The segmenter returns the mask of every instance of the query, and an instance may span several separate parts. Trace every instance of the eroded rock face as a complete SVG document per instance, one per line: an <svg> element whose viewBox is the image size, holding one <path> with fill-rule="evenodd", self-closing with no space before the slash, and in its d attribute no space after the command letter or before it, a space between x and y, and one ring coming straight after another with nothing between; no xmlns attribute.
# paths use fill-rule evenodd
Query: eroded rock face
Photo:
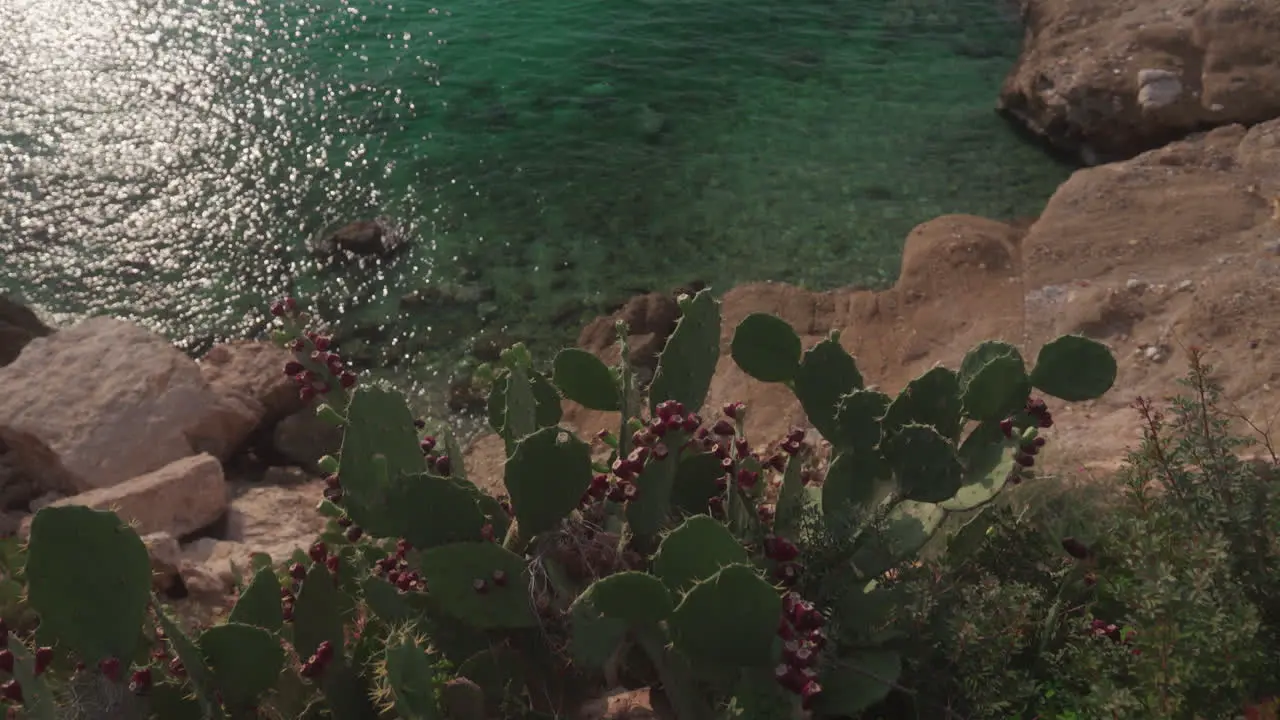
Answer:
<svg viewBox="0 0 1280 720"><path fill-rule="evenodd" d="M0 371L0 438L8 448L5 460L46 489L71 493L109 486L158 469L197 452L218 439L205 436L205 426L215 399L196 364L161 337L132 323L106 318L95 318L31 342L17 360Z"/></svg>
<svg viewBox="0 0 1280 720"><path fill-rule="evenodd" d="M1023 0L1025 36L1022 54L1002 86L998 108L1036 133L1090 165L1129 157L1204 129L1237 123L1254 124L1280 116L1280 3L1257 0Z"/></svg>

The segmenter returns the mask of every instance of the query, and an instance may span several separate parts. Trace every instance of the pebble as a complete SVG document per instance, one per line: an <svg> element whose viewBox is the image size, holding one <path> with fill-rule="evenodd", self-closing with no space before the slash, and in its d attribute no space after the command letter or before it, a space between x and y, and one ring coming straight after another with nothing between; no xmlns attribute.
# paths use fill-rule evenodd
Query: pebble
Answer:
<svg viewBox="0 0 1280 720"><path fill-rule="evenodd" d="M1147 359L1153 362L1161 362L1165 359L1162 350L1157 346L1151 345L1146 347L1143 353Z"/></svg>
<svg viewBox="0 0 1280 720"><path fill-rule="evenodd" d="M1188 279L1184 279L1177 284L1176 289L1181 292L1191 291L1195 286L1194 282Z"/></svg>

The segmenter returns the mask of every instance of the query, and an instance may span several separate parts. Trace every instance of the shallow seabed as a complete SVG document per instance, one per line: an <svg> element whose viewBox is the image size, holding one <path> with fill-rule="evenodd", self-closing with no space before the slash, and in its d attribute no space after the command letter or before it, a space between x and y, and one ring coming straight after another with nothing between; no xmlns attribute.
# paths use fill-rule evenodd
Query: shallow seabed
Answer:
<svg viewBox="0 0 1280 720"><path fill-rule="evenodd" d="M0 291L13 292L66 319L99 312L134 318L192 348L259 328L269 298L288 291L314 302L347 339L343 349L408 386L435 388L466 365L471 340L524 339L544 353L572 338L583 321L634 293L702 280L720 289L755 278L781 280L815 288L886 284L896 273L902 240L914 224L951 211L1006 218L1034 214L1068 171L1014 137L991 110L996 88L1016 54L1020 30L1007 0L444 0L438 5L412 0L5 0L0 12ZM383 214L403 226L413 244L391 261L330 264L309 257L307 240L331 224Z"/></svg>

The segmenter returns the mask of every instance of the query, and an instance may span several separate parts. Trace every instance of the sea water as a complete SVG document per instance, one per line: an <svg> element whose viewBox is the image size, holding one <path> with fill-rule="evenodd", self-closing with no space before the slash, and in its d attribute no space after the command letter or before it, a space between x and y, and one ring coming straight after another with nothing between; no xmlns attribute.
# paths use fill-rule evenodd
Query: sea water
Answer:
<svg viewBox="0 0 1280 720"><path fill-rule="evenodd" d="M260 332L270 298L293 292L344 338L343 351L411 390L439 390L491 348L520 339L545 357L592 317L641 292L705 282L718 291L749 280L773 279L817 289L893 282L905 234L919 222L954 211L1005 219L1036 214L1068 170L1016 138L992 110L998 84L1016 56L1021 30L1008 0L0 0L0 292L17 294L65 322L97 312L135 319L195 353L215 340ZM397 225L409 244L394 258L337 262L313 257L308 243L330 227L375 216Z"/></svg>

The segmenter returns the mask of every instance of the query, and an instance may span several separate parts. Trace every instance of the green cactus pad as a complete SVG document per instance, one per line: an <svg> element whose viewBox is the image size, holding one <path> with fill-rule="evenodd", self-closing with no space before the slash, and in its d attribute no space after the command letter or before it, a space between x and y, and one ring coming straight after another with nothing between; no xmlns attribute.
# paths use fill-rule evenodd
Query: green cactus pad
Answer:
<svg viewBox="0 0 1280 720"><path fill-rule="evenodd" d="M252 625L277 633L283 626L283 617L280 596L281 586L272 568L265 567L258 570L249 584L240 595L228 618L228 622Z"/></svg>
<svg viewBox="0 0 1280 720"><path fill-rule="evenodd" d="M25 572L29 605L40 615L40 632L92 665L105 657L130 658L138 646L142 624L146 618L151 586L151 564L144 542L115 513L76 506L43 507L32 519Z"/></svg>
<svg viewBox="0 0 1280 720"><path fill-rule="evenodd" d="M296 597L293 615L293 645L299 657L305 659L314 653L321 642L329 641L340 655L344 644L344 622L343 601L333 579L324 565L316 563L311 566Z"/></svg>
<svg viewBox="0 0 1280 720"><path fill-rule="evenodd" d="M826 667L820 677L823 691L815 703L814 710L823 717L859 717L863 711L881 701L887 696L900 675L902 662L899 654L892 651L872 649L863 649Z"/></svg>
<svg viewBox="0 0 1280 720"><path fill-rule="evenodd" d="M929 541L947 516L946 511L934 504L903 500L887 514L883 528L870 530L860 541L858 549L854 553L852 561L862 576L869 579L877 577L915 553Z"/></svg>
<svg viewBox="0 0 1280 720"><path fill-rule="evenodd" d="M422 549L455 542L481 540L481 529L487 521L478 504L476 495L464 483L426 473L411 476L402 476L392 481L392 489L388 494L388 506L381 509L380 515L386 520L386 532L365 528L370 532L383 537L403 537L415 548Z"/></svg>
<svg viewBox="0 0 1280 720"><path fill-rule="evenodd" d="M569 610L571 637L570 649L574 663L583 668L602 669L609 661L627 634L628 628L627 623L615 618L605 616L594 604L591 597L584 593L575 599Z"/></svg>
<svg viewBox="0 0 1280 720"><path fill-rule="evenodd" d="M840 641L856 646L876 645L879 634L897 611L910 601L909 592L911 588L904 584L896 584L887 588L873 581L861 587L852 587L845 591L833 606L833 619L840 630Z"/></svg>
<svg viewBox="0 0 1280 720"><path fill-rule="evenodd" d="M802 476L803 454L790 457L784 472L775 508L774 529L775 534L791 537L800 529L803 513L806 505L806 494Z"/></svg>
<svg viewBox="0 0 1280 720"><path fill-rule="evenodd" d="M1109 349L1099 342L1077 335L1064 335L1043 346L1039 353L1030 378L1033 385L1045 393L1070 402L1076 402L1095 399L1106 393L1114 384L1117 373L1117 363Z"/></svg>
<svg viewBox="0 0 1280 720"><path fill-rule="evenodd" d="M890 398L884 393L868 390L856 390L840 397L836 417L837 425L834 436L823 436L837 448L864 451L874 448L882 441L882 420L891 402Z"/></svg>
<svg viewBox="0 0 1280 720"><path fill-rule="evenodd" d="M425 465L413 425L413 417L403 396L399 393L380 388L363 387L356 390L348 406L348 423L343 438L339 477L344 493L344 505L352 519L368 532L377 535L393 535L397 528L389 523L383 510L392 506L390 497L391 481L402 475L424 472Z"/></svg>
<svg viewBox="0 0 1280 720"><path fill-rule="evenodd" d="M533 422L534 429L553 426L561 421L563 414L560 395L554 384L543 375L537 372L527 373L526 376L531 388L534 407ZM491 428L500 435L507 436L505 429L507 413L507 395L511 379L509 371L496 379L487 401L487 415Z"/></svg>
<svg viewBox="0 0 1280 720"><path fill-rule="evenodd" d="M961 390L957 373L944 367L935 367L909 382L888 407L882 420L883 430L886 437L896 432L903 426L910 424L932 425L944 438L956 438L961 427L963 406L961 398Z"/></svg>
<svg viewBox="0 0 1280 720"><path fill-rule="evenodd" d="M401 624L417 618L421 613L411 605L395 586L380 577L366 576L360 583L362 597L370 611L381 621L388 624Z"/></svg>
<svg viewBox="0 0 1280 720"><path fill-rule="evenodd" d="M637 499L627 502L626 517L632 531L638 535L645 536L653 535L666 526L672 511L672 499L678 466L678 457L673 453L661 460L653 459L649 461L635 481L638 492Z"/></svg>
<svg viewBox="0 0 1280 720"><path fill-rule="evenodd" d="M794 377L794 392L809 420L823 437L834 443L841 437L840 426L837 416L842 399L847 395L863 388L863 379L854 359L841 347L837 334L833 334L806 351Z"/></svg>
<svg viewBox="0 0 1280 720"><path fill-rule="evenodd" d="M982 342L972 348L962 360L958 374L961 387L967 385L976 374L989 362L1000 357L1013 356L1022 359L1021 353L1015 346L1006 342L990 340Z"/></svg>
<svg viewBox="0 0 1280 720"><path fill-rule="evenodd" d="M941 502L954 496L964 482L964 469L954 444L930 425L909 424L899 428L883 445L883 454L896 476L902 493L905 497L922 502Z"/></svg>
<svg viewBox="0 0 1280 720"><path fill-rule="evenodd" d="M593 476L589 446L570 431L559 427L549 427L540 430L520 440L505 465L504 481L523 537L530 538L537 534L554 528L577 507Z"/></svg>
<svg viewBox="0 0 1280 720"><path fill-rule="evenodd" d="M777 627L781 613L781 598L776 590L749 565L732 565L722 569L710 578L695 585L685 595L667 622L675 647L694 662L733 667L772 666L777 656L775 644Z"/></svg>
<svg viewBox="0 0 1280 720"><path fill-rule="evenodd" d="M419 554L418 563L433 598L444 612L478 629L520 628L536 626L538 621L530 603L527 566L522 558L494 543L459 543L433 548ZM495 570L505 574L505 585L500 586L492 579ZM485 581L485 592L477 592L475 580Z"/></svg>
<svg viewBox="0 0 1280 720"><path fill-rule="evenodd" d="M673 609L671 594L661 580L644 572L628 571L611 575L594 582L585 592L598 611L605 616L623 621L632 626L658 623L666 619Z"/></svg>
<svg viewBox="0 0 1280 720"><path fill-rule="evenodd" d="M718 362L721 322L719 302L714 299L709 290L705 289L681 304L682 316L665 346L649 389L650 411L656 414L657 405L667 400L677 400L691 412L703 406Z"/></svg>
<svg viewBox="0 0 1280 720"><path fill-rule="evenodd" d="M285 659L285 653L277 636L259 627L231 622L209 628L200 635L198 645L213 675L214 682L227 706L233 709L242 709L255 704L259 697L275 687Z"/></svg>
<svg viewBox="0 0 1280 720"><path fill-rule="evenodd" d="M967 557L978 550L987 540L989 532L995 523L989 511L990 507L984 507L957 530L947 538L947 552L949 557L961 562Z"/></svg>
<svg viewBox="0 0 1280 720"><path fill-rule="evenodd" d="M719 493L717 482L725 473L719 458L710 453L691 453L687 451L680 454L672 495L672 502L676 509L687 514L707 513L709 499Z"/></svg>
<svg viewBox="0 0 1280 720"><path fill-rule="evenodd" d="M59 720L59 715L55 696L46 680L47 676L43 677L35 675L34 655L24 642L11 637L6 647L14 654L14 667L12 673L12 679L16 680L23 689L24 700L22 706L22 713L18 716L25 720Z"/></svg>
<svg viewBox="0 0 1280 720"><path fill-rule="evenodd" d="M824 512L842 514L868 506L880 492L883 482L891 478L890 467L876 449L844 450L832 460L827 470L821 490Z"/></svg>
<svg viewBox="0 0 1280 720"><path fill-rule="evenodd" d="M158 720L207 720L208 716L204 714L198 701L190 695L185 685L170 681L155 682L147 694L147 701L150 711L149 719Z"/></svg>
<svg viewBox="0 0 1280 720"><path fill-rule="evenodd" d="M426 650L405 634L397 634L388 639L385 652L386 683L391 692L392 705L396 716L405 720L436 720L443 717L436 698L434 686L431 681L435 673L433 660Z"/></svg>
<svg viewBox="0 0 1280 720"><path fill-rule="evenodd" d="M794 378L800 366L802 351L801 339L787 322L774 315L766 313L752 313L742 320L736 328L731 344L732 357L739 367L751 377L764 382L789 382Z"/></svg>
<svg viewBox="0 0 1280 720"><path fill-rule="evenodd" d="M161 604L159 598L152 596L152 604L158 623L165 633L168 644L173 653L182 663L204 716L208 720L218 720L224 717L219 705L214 698L215 685L212 670L208 667L200 650L176 622L168 614Z"/></svg>
<svg viewBox="0 0 1280 720"><path fill-rule="evenodd" d="M680 593L692 587L695 583L709 578L726 566L748 563L749 557L744 547L722 523L706 515L696 515L689 518L665 537L653 559L653 573L674 593Z"/></svg>
<svg viewBox="0 0 1280 720"><path fill-rule="evenodd" d="M976 426L959 449L959 456L965 468L964 481L953 497L939 503L942 508L948 511L965 511L974 509L994 499L1005 486L1008 474L1014 469L1014 441L1005 437L997 422L988 422Z"/></svg>
<svg viewBox="0 0 1280 720"><path fill-rule="evenodd" d="M467 482L468 478L464 461L465 453L453 431L446 427L442 433L445 451L450 459L450 477L456 481Z"/></svg>
<svg viewBox="0 0 1280 720"><path fill-rule="evenodd" d="M559 352L554 361L552 381L565 397L589 409L604 411L617 411L620 406L620 390L616 377L607 365L594 354L578 348L566 348Z"/></svg>
<svg viewBox="0 0 1280 720"><path fill-rule="evenodd" d="M525 661L517 650L504 646L495 646L472 655L458 667L457 676L473 681L484 694L485 705L493 711L492 716L496 716L506 699L520 695L526 684L523 666Z"/></svg>
<svg viewBox="0 0 1280 720"><path fill-rule="evenodd" d="M1018 355L1001 355L991 359L970 375L963 384L963 402L965 414L971 418L982 421L998 421L1024 408L1031 386L1022 358Z"/></svg>

